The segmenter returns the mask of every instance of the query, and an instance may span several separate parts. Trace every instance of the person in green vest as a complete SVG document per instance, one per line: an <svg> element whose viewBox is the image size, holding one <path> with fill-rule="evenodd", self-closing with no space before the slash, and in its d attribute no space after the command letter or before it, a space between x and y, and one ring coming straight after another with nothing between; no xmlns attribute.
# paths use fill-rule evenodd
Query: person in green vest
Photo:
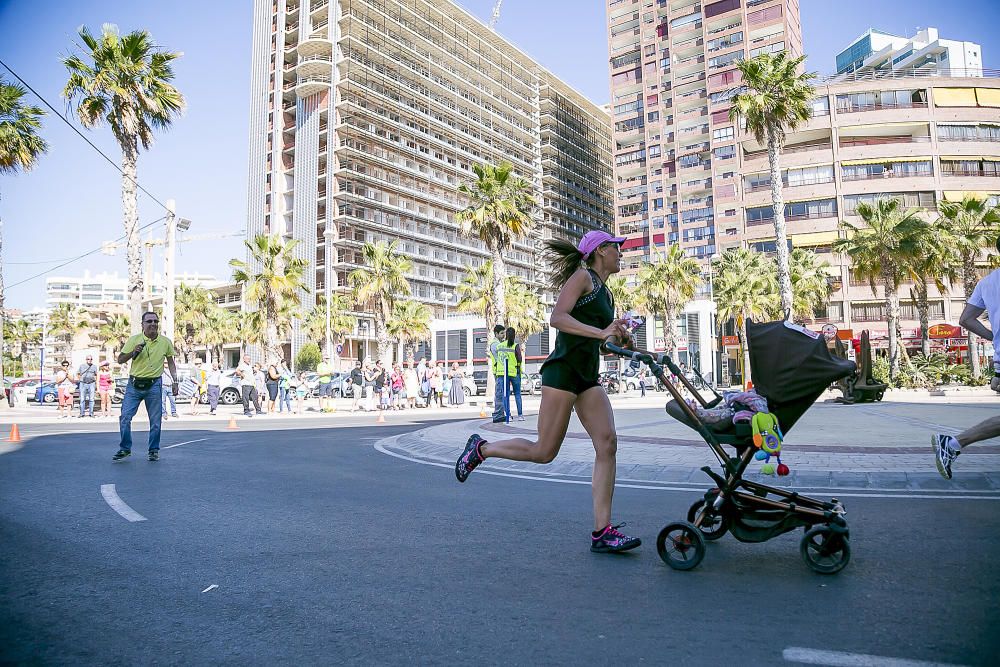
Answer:
<svg viewBox="0 0 1000 667"><path fill-rule="evenodd" d="M488 347L488 354L490 365L490 370L494 378L494 407L492 415L493 423L506 422L506 416L504 408L506 384L503 361L507 358L499 353L500 346L505 344L505 336L506 328L500 324L494 326L494 339Z"/></svg>
<svg viewBox="0 0 1000 667"><path fill-rule="evenodd" d="M326 412L329 408L329 401L331 400L332 366L329 362L329 356L324 356L323 360L318 364L316 371L318 375L319 387L319 404L320 410Z"/></svg>
<svg viewBox="0 0 1000 667"><path fill-rule="evenodd" d="M174 348L171 340L159 334L159 317L155 312L149 311L142 315L142 332L132 336L127 340L117 358L119 365L130 361L129 378L122 404L120 423L120 446L112 461L119 462L130 456L132 447L131 422L141 403L145 404L150 423L148 441L148 461L157 461L159 456L162 413L162 377L165 360L172 380L171 390L174 396L178 393L177 371L174 360Z"/></svg>

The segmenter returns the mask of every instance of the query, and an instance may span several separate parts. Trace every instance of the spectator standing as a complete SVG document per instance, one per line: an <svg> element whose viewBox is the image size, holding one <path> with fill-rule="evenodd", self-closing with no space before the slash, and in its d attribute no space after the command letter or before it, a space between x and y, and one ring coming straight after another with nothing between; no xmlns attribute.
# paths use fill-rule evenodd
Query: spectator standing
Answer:
<svg viewBox="0 0 1000 667"><path fill-rule="evenodd" d="M85 416L94 417L94 411L95 393L98 371L98 367L93 364L93 358L90 354L85 359L85 363L80 366L77 373L79 383L80 401L79 417L82 418Z"/></svg>
<svg viewBox="0 0 1000 667"><path fill-rule="evenodd" d="M215 415L217 410L221 391L222 373L219 362L212 362L211 370L207 374L206 382L207 388L207 394L210 410L210 415Z"/></svg>
<svg viewBox="0 0 1000 667"><path fill-rule="evenodd" d="M299 373L296 381L295 392L297 404L297 414L303 414L304 409L304 405L307 389L304 373Z"/></svg>
<svg viewBox="0 0 1000 667"><path fill-rule="evenodd" d="M169 403L170 412L170 416L178 418L174 393L171 388L175 382L174 374L166 367L166 362L164 362L164 369L161 376L161 400L162 404L161 411L163 421L167 419L167 408Z"/></svg>
<svg viewBox="0 0 1000 667"><path fill-rule="evenodd" d="M323 359L318 365L316 371L318 375L319 387L319 409L324 412L328 410L331 393L332 374L333 370L328 355L324 355Z"/></svg>
<svg viewBox="0 0 1000 667"><path fill-rule="evenodd" d="M645 368L640 368L637 376L640 389L641 393L641 397L646 397L646 388L645 384L646 374Z"/></svg>
<svg viewBox="0 0 1000 667"><path fill-rule="evenodd" d="M198 407L199 407L202 397L207 395L207 373L204 369L202 359L196 357L195 364L195 370L192 379L196 385L195 391L191 398L191 414L195 416L199 415Z"/></svg>
<svg viewBox="0 0 1000 667"><path fill-rule="evenodd" d="M278 387L279 397L279 413L286 409L290 414L292 411L291 401L290 380L293 376L282 358L278 370L280 378Z"/></svg>
<svg viewBox="0 0 1000 667"><path fill-rule="evenodd" d="M267 394L267 414L274 414L277 402L280 374L276 365L272 362L267 369L265 379L265 386Z"/></svg>
<svg viewBox="0 0 1000 667"><path fill-rule="evenodd" d="M375 400L377 409L383 410L387 407L388 402L385 390L386 388L386 372L381 360L377 360L373 372L373 383Z"/></svg>
<svg viewBox="0 0 1000 667"><path fill-rule="evenodd" d="M237 368L236 374L240 377L241 395L245 416L252 417L254 413L250 409L251 402L253 403L257 414L261 414L259 398L256 391L254 368L251 364L249 355L244 355L240 364Z"/></svg>
<svg viewBox="0 0 1000 667"><path fill-rule="evenodd" d="M464 383L464 373L460 368L458 362L453 362L449 376L451 381L449 393L449 405L457 407L463 405L465 400Z"/></svg>
<svg viewBox="0 0 1000 667"><path fill-rule="evenodd" d="M109 362L105 361L101 363L97 378L97 387L101 403L101 417L111 417L111 402L110 392L113 386L113 378L110 370L110 366Z"/></svg>
<svg viewBox="0 0 1000 667"><path fill-rule="evenodd" d="M419 383L417 377L417 373L412 360L408 362L404 371L404 393L407 403L407 408L416 408L416 403L419 393Z"/></svg>
<svg viewBox="0 0 1000 667"><path fill-rule="evenodd" d="M508 327L505 332L505 345L502 349L512 351L508 353L507 373L507 392L505 406L506 414L511 416L510 403L510 397L514 396L518 421L524 421L521 388L521 379L523 372L523 360L520 345L516 343L516 330L512 327Z"/></svg>
<svg viewBox="0 0 1000 667"><path fill-rule="evenodd" d="M159 458L162 406L162 378L165 362L171 375L171 394L177 393L176 370L172 341L159 333L159 316L150 311L142 314L142 332L128 338L117 358L119 364L131 362L129 380L123 401L120 422L121 441L119 449L112 461L120 461L131 455L131 422L141 402L145 404L149 419L148 460L155 463Z"/></svg>
<svg viewBox="0 0 1000 667"><path fill-rule="evenodd" d="M431 391L429 403L431 405L436 402L439 407L444 407L443 396L444 377L445 375L443 363L439 361L430 372L430 385Z"/></svg>
<svg viewBox="0 0 1000 667"><path fill-rule="evenodd" d="M505 342L506 328L500 324L494 326L494 340L489 344L488 352L490 367L494 380L494 409L492 415L492 419L494 423L506 421L506 415L504 411L504 401L506 384L504 363L507 356L500 353L500 347Z"/></svg>
<svg viewBox="0 0 1000 667"><path fill-rule="evenodd" d="M256 414L261 415L267 414L260 406L266 399L266 383L264 371L260 363L254 363L253 368L255 390L257 397L257 403L256 401L257 410Z"/></svg>
<svg viewBox="0 0 1000 667"><path fill-rule="evenodd" d="M401 367L398 363L394 364L392 373L390 377L391 403L392 409L397 410L402 409L401 401L403 390L404 381Z"/></svg>
<svg viewBox="0 0 1000 667"><path fill-rule="evenodd" d="M350 372L349 381L351 386L352 396L352 404L351 411L352 413L356 411L363 394L364 378L364 374L362 368L362 362L358 361Z"/></svg>
<svg viewBox="0 0 1000 667"><path fill-rule="evenodd" d="M73 394L75 384L71 375L70 366L70 362L64 360L61 364L60 370L56 373L55 380L55 385L57 392L59 418L68 418L72 412Z"/></svg>
<svg viewBox="0 0 1000 667"><path fill-rule="evenodd" d="M424 357L420 357L417 367L418 397L424 399L424 408L429 402L430 386L429 381L427 365Z"/></svg>

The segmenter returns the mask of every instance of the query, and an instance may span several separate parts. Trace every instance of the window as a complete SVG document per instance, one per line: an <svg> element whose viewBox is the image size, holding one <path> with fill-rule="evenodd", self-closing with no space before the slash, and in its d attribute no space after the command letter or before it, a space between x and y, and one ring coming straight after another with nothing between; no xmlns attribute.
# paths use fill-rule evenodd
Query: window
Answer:
<svg viewBox="0 0 1000 667"><path fill-rule="evenodd" d="M741 31L722 37L708 41L707 46L709 52L720 50L730 47L736 44L742 43L743 39L743 32Z"/></svg>
<svg viewBox="0 0 1000 667"><path fill-rule="evenodd" d="M740 0L721 0L710 4L706 5L704 9L706 18L710 18L740 8Z"/></svg>
<svg viewBox="0 0 1000 667"><path fill-rule="evenodd" d="M754 25L771 21L781 18L782 14L782 7L780 4L757 11L747 13L747 19L748 25Z"/></svg>
<svg viewBox="0 0 1000 667"><path fill-rule="evenodd" d="M950 141L989 141L991 142L1000 141L1000 126L996 125L938 125L938 136L939 140Z"/></svg>
<svg viewBox="0 0 1000 667"><path fill-rule="evenodd" d="M730 146L725 146L714 149L713 155L716 160L724 160L732 158L735 156L735 145L728 145Z"/></svg>
<svg viewBox="0 0 1000 667"><path fill-rule="evenodd" d="M858 202L862 202L870 204L880 198L891 198L900 200L904 208L917 208L932 209L936 207L936 200L934 192L907 192L905 193L885 193L850 195L844 196L844 214L849 215L855 215Z"/></svg>
<svg viewBox="0 0 1000 667"><path fill-rule="evenodd" d="M828 217L835 217L837 214L836 199L824 199L799 202L791 202L785 204L785 218L790 221L808 219ZM773 219L773 206L766 206L746 208L746 224L750 226L771 223Z"/></svg>
<svg viewBox="0 0 1000 667"><path fill-rule="evenodd" d="M893 162L842 166L842 177L844 181L884 178L922 176L928 176L932 174L931 161Z"/></svg>
<svg viewBox="0 0 1000 667"><path fill-rule="evenodd" d="M713 140L718 141L723 141L732 140L734 137L734 127L727 127L714 130L713 135Z"/></svg>
<svg viewBox="0 0 1000 667"><path fill-rule="evenodd" d="M833 169L832 165L819 166L786 170L784 177L785 184L790 187L828 183L833 181Z"/></svg>
<svg viewBox="0 0 1000 667"><path fill-rule="evenodd" d="M709 87L732 86L739 84L742 80L741 74L738 69L718 73L711 75L708 79L708 83Z"/></svg>
<svg viewBox="0 0 1000 667"><path fill-rule="evenodd" d="M733 52L718 56L709 59L709 68L719 68L727 66L744 57L742 50L738 50Z"/></svg>
<svg viewBox="0 0 1000 667"><path fill-rule="evenodd" d="M763 53L776 53L785 50L785 44L783 41L750 50L750 57L754 57Z"/></svg>
<svg viewBox="0 0 1000 667"><path fill-rule="evenodd" d="M926 91L922 89L914 90L904 90L864 92L838 95L836 99L838 112L854 112L897 108L926 107Z"/></svg>

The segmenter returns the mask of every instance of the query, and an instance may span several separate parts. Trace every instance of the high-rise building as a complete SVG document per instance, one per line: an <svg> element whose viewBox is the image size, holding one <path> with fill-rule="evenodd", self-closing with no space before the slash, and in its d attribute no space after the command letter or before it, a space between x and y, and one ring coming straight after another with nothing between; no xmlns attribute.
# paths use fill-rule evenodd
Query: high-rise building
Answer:
<svg viewBox="0 0 1000 667"><path fill-rule="evenodd" d="M127 279L116 272L111 273L103 272L93 274L86 270L82 276L51 276L46 279L46 304L49 308L63 303L78 307L89 309L119 306L127 309ZM191 273L183 273L175 276L176 283L211 288L223 284L213 276ZM161 298L165 288L162 275L156 274L147 279L147 287L149 292L143 301L145 303L154 298Z"/></svg>
<svg viewBox="0 0 1000 667"><path fill-rule="evenodd" d="M317 294L346 291L348 275L362 264L361 249L364 242L395 241L397 251L414 261L409 280L414 298L440 307L464 276L466 266L477 266L489 258L483 242L460 236L455 214L465 206L457 186L474 180L473 164L511 162L517 175L533 183L539 205L533 237L517 242L505 256L509 273L536 287L544 278L537 254L538 243L547 237L576 237L590 229L611 227L610 123L604 112L450 0L255 0L250 144L248 236L274 232L299 241L297 252L308 262L305 307L310 308ZM348 358L370 355L373 329L371 315L358 304L357 327L341 353ZM298 329L292 335L291 355L306 339Z"/></svg>
<svg viewBox="0 0 1000 667"><path fill-rule="evenodd" d="M930 27L918 31L914 36L907 38L870 28L836 56L836 72L846 78L850 76L863 76L869 73L883 74L893 71L921 70L928 72L936 71L946 74L972 77L983 76L981 45L972 42L940 39L936 28Z"/></svg>
<svg viewBox="0 0 1000 667"><path fill-rule="evenodd" d="M627 273L636 270L656 248L678 243L691 257L706 258L717 252L717 229L736 219L739 175L735 128L728 115L731 92L741 82L735 61L764 52L788 51L792 56L801 54L801 33L797 0L719 0L713 3L685 0L607 0L612 107L615 192L615 217L618 233L628 237L624 246Z"/></svg>

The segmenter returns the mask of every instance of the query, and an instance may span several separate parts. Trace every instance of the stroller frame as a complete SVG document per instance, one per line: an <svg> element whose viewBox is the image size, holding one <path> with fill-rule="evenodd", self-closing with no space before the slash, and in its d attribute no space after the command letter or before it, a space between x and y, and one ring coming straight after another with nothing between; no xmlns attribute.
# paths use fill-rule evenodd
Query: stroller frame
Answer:
<svg viewBox="0 0 1000 667"><path fill-rule="evenodd" d="M667 565L678 570L694 569L704 557L706 540L719 540L728 530L738 540L744 542L762 542L800 527L807 529L800 543L800 552L807 565L816 572L827 574L839 572L850 560L849 532L845 518L846 511L837 498L824 501L789 490L742 479L756 452L749 427L733 434L715 433L702 422L664 371L664 365L705 408L713 408L724 399L712 386L713 400L707 401L666 354L656 354L643 350L625 349L606 340L602 347L605 352L645 364L671 395L691 427L698 431L722 465L721 475L708 466L700 468L717 484L689 509L687 521L672 522L662 529L657 540L657 552ZM737 455L732 457L723 445L735 446Z"/></svg>

